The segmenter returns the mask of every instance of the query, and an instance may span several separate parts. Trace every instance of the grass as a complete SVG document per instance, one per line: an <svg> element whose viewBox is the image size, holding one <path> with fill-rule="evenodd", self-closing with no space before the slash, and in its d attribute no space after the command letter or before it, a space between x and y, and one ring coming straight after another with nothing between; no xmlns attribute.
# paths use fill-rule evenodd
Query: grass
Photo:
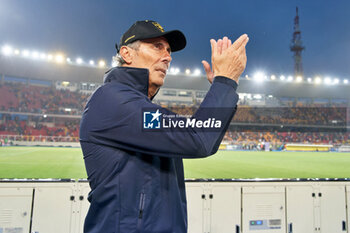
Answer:
<svg viewBox="0 0 350 233"><path fill-rule="evenodd" d="M350 178L350 153L306 152L264 152L242 151L220 151L213 156L203 159L184 160L186 178ZM0 147L0 178L65 178L78 179L87 177L85 170L82 152L80 148L62 148L40 147Z"/></svg>
<svg viewBox="0 0 350 233"><path fill-rule="evenodd" d="M74 178L86 178L87 176L85 170L81 149L79 148L62 148L40 147L0 147L0 178Z"/></svg>
<svg viewBox="0 0 350 233"><path fill-rule="evenodd" d="M201 178L350 178L350 153L311 152L267 152L245 151L220 151L212 157L199 160L186 160L185 165L186 177Z"/></svg>

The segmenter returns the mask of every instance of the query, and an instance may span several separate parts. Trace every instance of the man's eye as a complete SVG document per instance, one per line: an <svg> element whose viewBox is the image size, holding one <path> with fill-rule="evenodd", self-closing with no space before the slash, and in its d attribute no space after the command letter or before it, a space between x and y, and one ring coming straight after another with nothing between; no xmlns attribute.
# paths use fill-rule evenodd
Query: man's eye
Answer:
<svg viewBox="0 0 350 233"><path fill-rule="evenodd" d="M162 44L155 44L154 46L159 49L163 48L162 47Z"/></svg>

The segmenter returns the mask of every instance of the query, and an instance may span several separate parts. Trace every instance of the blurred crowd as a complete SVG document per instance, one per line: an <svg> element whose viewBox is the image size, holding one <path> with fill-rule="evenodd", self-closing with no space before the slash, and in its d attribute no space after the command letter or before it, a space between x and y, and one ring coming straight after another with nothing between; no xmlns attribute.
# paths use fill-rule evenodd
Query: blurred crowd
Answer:
<svg viewBox="0 0 350 233"><path fill-rule="evenodd" d="M9 136L13 139L27 141L69 141L78 142L79 130L79 117L89 96L77 91L59 90L54 87L44 86L27 85L22 83L2 83L0 86L0 135L7 135L7 141ZM324 106L308 104L303 106L277 107L272 108L266 107L256 107L240 105L233 119L233 123L248 126L254 125L259 127L263 126L274 125L311 126L344 127L349 123L349 115L347 118L346 108L337 106ZM350 137L348 132L321 132L322 130L315 130L308 132L287 132L290 130L259 130L255 132L249 127L244 128L240 127L239 130L232 128L226 133L224 141L230 144L236 144L238 143L247 149L259 148L265 142L269 142L275 148L283 148L284 143L312 143L335 144L350 144ZM189 116L193 115L198 107L198 103L191 106L185 105L172 104L167 106L163 106L178 114ZM26 113L28 116L23 119L7 112ZM55 117L42 118L43 114L59 114ZM64 116L70 116L74 118L68 118Z"/></svg>
<svg viewBox="0 0 350 233"><path fill-rule="evenodd" d="M343 107L338 107L334 106L328 107L318 107L314 106L302 107L259 107L243 106L239 106L235 115L233 119L233 122L257 124L272 124L295 125L311 125L342 126L346 126L348 120L347 117L347 109ZM197 108L196 107L178 106L169 106L170 110L179 114L189 115L193 115Z"/></svg>
<svg viewBox="0 0 350 233"><path fill-rule="evenodd" d="M257 149L259 145L263 145L268 142L274 149L283 149L285 143L290 143L313 144L322 144L339 145L350 144L350 132L276 132L272 132L260 131L262 132L243 131L229 130L225 135L223 141L229 144L238 144L243 145L244 148L247 147L246 149Z"/></svg>
<svg viewBox="0 0 350 233"><path fill-rule="evenodd" d="M75 115L80 115L89 96L77 91L73 92L68 90L58 90L54 87L26 85L19 83L5 83L0 85L0 111L52 114ZM261 124L289 124L312 125L326 125L339 126L346 125L347 120L346 108L335 106L321 107L318 105L307 104L307 106L289 107L255 107L240 105L234 118L234 122ZM199 106L194 104L193 106L178 105L164 106L175 112L184 115L192 115Z"/></svg>
<svg viewBox="0 0 350 233"><path fill-rule="evenodd" d="M82 111L88 97L88 96L79 92L74 92L67 90L58 90L54 87L42 86L27 85L20 83L6 83L4 84L0 84L0 110L3 111L37 113L63 114L76 115L81 114Z"/></svg>
<svg viewBox="0 0 350 233"><path fill-rule="evenodd" d="M55 123L35 122L31 121L17 120L19 119L12 120L6 119L8 120L2 120L0 124L0 135L7 135L8 137L13 136L17 136L16 139L22 141L77 141L78 143L79 129L79 120L67 120L63 122Z"/></svg>

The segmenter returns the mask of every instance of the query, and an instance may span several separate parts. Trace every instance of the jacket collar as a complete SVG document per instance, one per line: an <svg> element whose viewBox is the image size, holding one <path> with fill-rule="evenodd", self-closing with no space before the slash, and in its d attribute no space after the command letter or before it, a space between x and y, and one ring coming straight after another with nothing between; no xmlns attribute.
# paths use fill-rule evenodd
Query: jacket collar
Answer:
<svg viewBox="0 0 350 233"><path fill-rule="evenodd" d="M149 77L149 70L147 69L142 68L126 67L116 67L107 71L104 76L104 83L113 82L118 82L129 86L141 92L148 97ZM156 92L154 96L152 96L151 100L154 98L157 93Z"/></svg>

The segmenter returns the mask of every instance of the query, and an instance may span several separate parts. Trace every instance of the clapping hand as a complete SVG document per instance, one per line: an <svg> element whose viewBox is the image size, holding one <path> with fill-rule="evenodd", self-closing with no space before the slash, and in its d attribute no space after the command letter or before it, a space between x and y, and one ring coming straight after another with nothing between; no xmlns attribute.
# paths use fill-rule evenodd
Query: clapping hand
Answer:
<svg viewBox="0 0 350 233"><path fill-rule="evenodd" d="M231 40L226 37L217 41L213 39L210 40L212 53L211 59L212 65L212 69L207 61L202 61L207 77L207 78L211 84L215 76L223 76L234 80L238 83L239 78L245 69L247 60L245 47L249 40L248 36L245 34L243 34L232 44Z"/></svg>

